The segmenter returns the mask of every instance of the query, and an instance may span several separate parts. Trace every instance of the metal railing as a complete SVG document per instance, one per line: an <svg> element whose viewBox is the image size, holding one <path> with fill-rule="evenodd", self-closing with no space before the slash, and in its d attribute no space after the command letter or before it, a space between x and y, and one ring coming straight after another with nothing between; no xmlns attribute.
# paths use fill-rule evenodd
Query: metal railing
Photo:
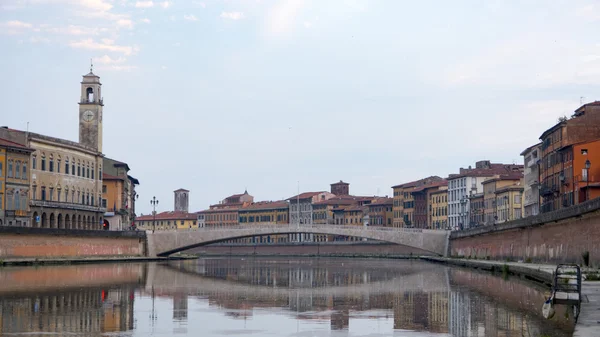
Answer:
<svg viewBox="0 0 600 337"><path fill-rule="evenodd" d="M97 212L105 212L107 209L97 206L87 205L76 203L64 202L44 200L30 200L30 205L33 206L51 208L59 208L79 210L83 210Z"/></svg>

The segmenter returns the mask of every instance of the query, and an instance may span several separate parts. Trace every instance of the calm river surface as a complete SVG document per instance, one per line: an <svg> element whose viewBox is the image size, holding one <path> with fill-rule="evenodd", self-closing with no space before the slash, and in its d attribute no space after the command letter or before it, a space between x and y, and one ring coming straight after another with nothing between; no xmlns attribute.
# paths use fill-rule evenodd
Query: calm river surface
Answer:
<svg viewBox="0 0 600 337"><path fill-rule="evenodd" d="M482 336L557 337L572 336L573 322L568 310L560 307L552 321L541 318L541 307L549 290L515 278L504 279L500 276L417 261L397 260L253 258L212 258L168 263L118 264L0 268L0 336L306 336Z"/></svg>

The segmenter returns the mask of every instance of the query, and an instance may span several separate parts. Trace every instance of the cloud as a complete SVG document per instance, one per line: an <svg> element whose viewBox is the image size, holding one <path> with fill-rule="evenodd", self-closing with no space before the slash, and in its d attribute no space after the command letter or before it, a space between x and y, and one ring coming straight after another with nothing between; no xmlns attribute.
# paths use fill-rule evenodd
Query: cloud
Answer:
<svg viewBox="0 0 600 337"><path fill-rule="evenodd" d="M305 28L312 28L313 24L313 23L309 21L305 21L303 24Z"/></svg>
<svg viewBox="0 0 600 337"><path fill-rule="evenodd" d="M191 14L189 15L184 15L184 20L191 21L195 21L199 20L193 15Z"/></svg>
<svg viewBox="0 0 600 337"><path fill-rule="evenodd" d="M144 18L139 21L147 24L151 23L151 20L147 18Z"/></svg>
<svg viewBox="0 0 600 337"><path fill-rule="evenodd" d="M135 3L135 7L138 8L150 8L154 6L154 5L153 1L138 1Z"/></svg>
<svg viewBox="0 0 600 337"><path fill-rule="evenodd" d="M104 55L100 57L93 58L93 62L97 64L111 65L124 63L127 59L123 57L119 57L115 59L107 55Z"/></svg>
<svg viewBox="0 0 600 337"><path fill-rule="evenodd" d="M304 5L304 1L300 0L286 0L277 3L268 13L265 25L267 33L270 35L280 36L288 33L295 22L296 18Z"/></svg>
<svg viewBox="0 0 600 337"><path fill-rule="evenodd" d="M29 23L24 22L17 20L13 20L4 23L3 26L9 28L25 28L29 29L33 27L33 25Z"/></svg>
<svg viewBox="0 0 600 337"><path fill-rule="evenodd" d="M163 7L165 9L169 8L172 4L170 1L166 1L159 3L159 6Z"/></svg>
<svg viewBox="0 0 600 337"><path fill-rule="evenodd" d="M121 53L127 56L137 53L140 49L136 46L115 45L114 40L108 39L102 39L101 42L96 41L90 38L88 39L84 39L77 41L73 41L69 43L69 46L73 48L82 49L92 50L107 51Z"/></svg>
<svg viewBox="0 0 600 337"><path fill-rule="evenodd" d="M243 12L222 12L220 15L220 17L224 19L239 20L245 17Z"/></svg>
<svg viewBox="0 0 600 337"><path fill-rule="evenodd" d="M128 19L120 19L116 21L117 26L120 27L125 28L129 28L129 29L133 28L133 24L132 20Z"/></svg>
<svg viewBox="0 0 600 337"><path fill-rule="evenodd" d="M34 43L50 43L50 39L42 37L37 37L33 36L29 38L29 42Z"/></svg>
<svg viewBox="0 0 600 337"><path fill-rule="evenodd" d="M77 36L84 35L88 36L91 35L97 35L101 33L107 32L109 30L106 28L96 28L74 25L70 25L65 27L45 27L45 31L52 34L71 35Z"/></svg>

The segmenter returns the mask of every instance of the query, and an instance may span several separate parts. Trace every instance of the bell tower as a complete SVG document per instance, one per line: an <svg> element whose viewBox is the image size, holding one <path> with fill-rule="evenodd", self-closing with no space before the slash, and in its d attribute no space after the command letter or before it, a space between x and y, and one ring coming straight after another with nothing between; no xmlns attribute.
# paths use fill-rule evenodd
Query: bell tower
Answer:
<svg viewBox="0 0 600 337"><path fill-rule="evenodd" d="M102 153L102 130L103 108L103 100L101 94L101 85L99 76L93 74L93 65L91 65L89 73L83 76L81 84L81 95L79 105L79 143L83 145L94 149Z"/></svg>

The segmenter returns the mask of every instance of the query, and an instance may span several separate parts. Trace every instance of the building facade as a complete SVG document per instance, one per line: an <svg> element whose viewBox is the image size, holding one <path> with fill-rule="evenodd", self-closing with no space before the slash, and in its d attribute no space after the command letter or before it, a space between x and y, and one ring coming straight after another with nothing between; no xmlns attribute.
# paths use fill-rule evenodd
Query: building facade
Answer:
<svg viewBox="0 0 600 337"><path fill-rule="evenodd" d="M386 197L374 199L371 203L367 205L368 209L368 225L373 226L392 227L393 219L393 199Z"/></svg>
<svg viewBox="0 0 600 337"><path fill-rule="evenodd" d="M470 227L478 227L484 225L485 219L485 204L484 193L477 193L475 194L470 194L469 199Z"/></svg>
<svg viewBox="0 0 600 337"><path fill-rule="evenodd" d="M34 133L4 128L0 128L0 137L33 149L29 162L30 180L30 194L31 226L48 228L89 229L101 229L103 221L104 209L101 205L102 195L102 135L103 101L101 95L101 84L98 76L91 72L83 76L79 106L79 142L75 142Z"/></svg>
<svg viewBox="0 0 600 337"><path fill-rule="evenodd" d="M541 157L540 158L541 148L541 142L524 150L521 154L524 159L524 186L523 184L524 192L524 217L534 216L539 214L539 202L540 198L539 189L539 179L540 173L539 168Z"/></svg>
<svg viewBox="0 0 600 337"><path fill-rule="evenodd" d="M473 194L483 193L483 181L487 178L497 175L506 174L513 172L523 172L523 165L492 163L487 160L477 161L475 168L469 167L460 169L458 174L451 174L448 178L448 217L449 225L452 230L462 230L472 227L470 221L470 205L469 196Z"/></svg>
<svg viewBox="0 0 600 337"><path fill-rule="evenodd" d="M17 143L2 139L0 139L0 225L15 226L23 226L27 227L31 226L31 220L29 212L30 176L29 164L30 156L33 150Z"/></svg>
<svg viewBox="0 0 600 337"><path fill-rule="evenodd" d="M349 183L343 182L341 179L339 182L331 184L331 193L337 196L345 196L349 195Z"/></svg>
<svg viewBox="0 0 600 337"><path fill-rule="evenodd" d="M112 159L104 157L103 162L104 171L102 175L102 205L106 210L104 215L103 230L130 230L134 224L135 216L135 203L136 195L135 186L139 185L139 181L128 174L130 170L128 164Z"/></svg>
<svg viewBox="0 0 600 337"><path fill-rule="evenodd" d="M135 224L137 228L145 230L167 231L169 230L173 231L180 230L197 230L198 228L197 215L193 213L189 213L177 211L166 211L152 215L143 215L135 218Z"/></svg>
<svg viewBox="0 0 600 337"><path fill-rule="evenodd" d="M222 228L238 226L239 224L239 210L249 206L254 202L254 197L250 195L245 191L241 194L235 194L225 198L218 204L211 205L208 209L197 213L199 219L205 228Z"/></svg>
<svg viewBox="0 0 600 337"><path fill-rule="evenodd" d="M579 184L576 180L580 172L574 170L574 158L573 145L592 141L600 139L600 102L596 101L582 106L576 110L570 119L563 120L544 132L540 137L541 143L541 160L539 168L540 172L540 212L548 212L568 207L576 203L576 195L574 191L574 185Z"/></svg>
<svg viewBox="0 0 600 337"><path fill-rule="evenodd" d="M447 197L448 195L448 186L441 186L438 190L432 191L429 196L430 200L429 219L430 228L435 229L447 229L448 225L448 213L447 215L448 207Z"/></svg>
<svg viewBox="0 0 600 337"><path fill-rule="evenodd" d="M522 185L512 185L500 188L495 191L497 210L496 209L497 218L496 222L499 223L516 220L522 218L523 212L523 193L524 189Z"/></svg>
<svg viewBox="0 0 600 337"><path fill-rule="evenodd" d="M313 223L313 204L322 201L328 200L336 196L330 192L322 191L320 192L307 192L288 198L287 200L289 204L289 214L290 224L296 224L300 226L305 225L309 225ZM298 242L303 241L313 241L314 234L291 234L291 240Z"/></svg>
<svg viewBox="0 0 600 337"><path fill-rule="evenodd" d="M499 199L499 193L505 193L507 187L514 187L522 192L524 187L522 185L523 177L518 171L511 174L497 175L488 179L483 182L484 220L484 225L492 225L497 223L506 221L507 218L513 219L513 214L512 209L508 214L505 211L511 208L505 204L515 205L502 199L500 199L507 195L501 194ZM500 205L499 202L502 202L504 213L502 221L499 213L500 209ZM520 200L518 204L521 209L523 204ZM515 190L511 189L509 194L513 195ZM523 216L520 213L519 218Z"/></svg>
<svg viewBox="0 0 600 337"><path fill-rule="evenodd" d="M414 217L414 211L415 203L414 196L412 193L415 189L427 185L445 180L443 178L436 176L431 176L426 178L398 185L392 186L393 192L393 227L413 227Z"/></svg>

